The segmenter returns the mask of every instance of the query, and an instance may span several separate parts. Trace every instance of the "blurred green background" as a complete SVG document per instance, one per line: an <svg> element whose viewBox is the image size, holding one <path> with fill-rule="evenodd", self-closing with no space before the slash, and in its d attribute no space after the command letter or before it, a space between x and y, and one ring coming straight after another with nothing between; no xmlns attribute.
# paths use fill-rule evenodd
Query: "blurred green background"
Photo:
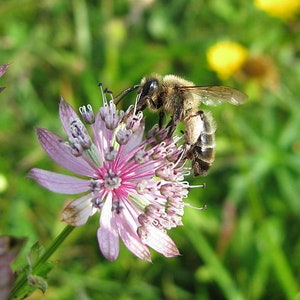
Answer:
<svg viewBox="0 0 300 300"><path fill-rule="evenodd" d="M64 227L60 220L60 213L65 202L73 198L49 192L25 177L30 168L37 167L58 171L63 170L49 159L39 145L35 136L34 127L45 127L61 135L62 131L58 115L58 102L61 95L76 108L90 102L96 109L101 103L98 81L115 93L138 83L143 76L155 72L162 74L174 73L201 85L227 85L241 89L249 95L249 101L243 106L235 107L228 104L210 108L218 125L216 136L216 160L209 175L204 178L188 178L191 184L206 183L207 189L193 189L187 201L197 207L207 205L205 212L186 207L183 220L184 226L169 232L181 251L182 257L167 259L154 252L152 265L135 258L123 245L118 261L112 264L106 261L99 252L96 237L98 217L91 218L88 224L75 230L55 255L57 265L48 277L49 288L44 296L39 290L33 294L30 299L171 299L300 299L300 99L299 95L300 79L300 25L299 14L288 18L272 16L272 9L264 11L258 8L253 1L225 0L158 1L152 0L74 1L52 0L37 1L1 0L0 5L0 64L11 63L8 71L0 80L0 86L7 86L0 96L1 105L0 122L0 233L28 237L27 247L22 253L23 260L29 247L38 239L46 248ZM210 69L206 54L210 47L225 39L240 44L248 51L247 60L228 78L221 80L217 72ZM124 109L135 100L132 94L122 102ZM146 113L149 126L157 121L156 116ZM281 10L289 9L288 0Z"/></svg>

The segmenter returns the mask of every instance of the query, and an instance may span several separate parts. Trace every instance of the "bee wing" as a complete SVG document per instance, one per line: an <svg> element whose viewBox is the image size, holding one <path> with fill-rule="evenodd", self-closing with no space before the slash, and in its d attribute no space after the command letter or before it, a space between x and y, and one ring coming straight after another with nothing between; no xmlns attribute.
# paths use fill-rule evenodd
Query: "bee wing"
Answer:
<svg viewBox="0 0 300 300"><path fill-rule="evenodd" d="M248 99L247 95L240 91L236 89L224 86L186 86L178 88L183 91L187 91L193 94L196 98L198 97L201 102L207 105L215 106L227 102L236 105L242 104Z"/></svg>

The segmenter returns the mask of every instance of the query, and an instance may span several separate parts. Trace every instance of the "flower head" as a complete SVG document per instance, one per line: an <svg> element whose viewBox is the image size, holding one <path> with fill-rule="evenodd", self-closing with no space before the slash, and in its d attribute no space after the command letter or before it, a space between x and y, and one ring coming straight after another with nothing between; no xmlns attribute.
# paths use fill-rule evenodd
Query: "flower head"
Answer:
<svg viewBox="0 0 300 300"><path fill-rule="evenodd" d="M285 21L294 19L299 12L300 10L300 4L299 0L254 0L254 3L257 7L265 12L270 15L281 19Z"/></svg>
<svg viewBox="0 0 300 300"><path fill-rule="evenodd" d="M213 45L213 46L208 49L207 53L207 57L208 63L210 68L215 71L222 80L227 79L233 75L241 68L247 57L247 50L241 45L237 43L233 42L226 41L222 41Z"/></svg>
<svg viewBox="0 0 300 300"><path fill-rule="evenodd" d="M84 178L73 177L35 168L30 171L28 175L46 188L54 192L69 194L85 193L84 195L67 204L62 213L62 220L73 226L79 226L85 224L90 216L100 211L100 224L97 234L100 250L108 260L115 261L119 254L119 237L127 248L138 257L148 261L152 260L148 246L168 257L178 256L179 252L174 242L167 234L167 230L182 224L181 220L184 206L183 198L187 196L190 185L184 181L184 176L187 171L184 167L184 150L176 145L179 139L169 137L166 129L152 128L144 140L144 120L141 112L137 113L131 108L125 112L117 110L112 100L108 101L103 94L104 104L95 117L90 106L80 108L81 115L86 124L90 125L91 134L72 108L65 100L61 99L59 107L59 112L63 127L68 137L67 142L55 134L45 129L37 129L37 133L40 144L50 157L60 165Z"/></svg>

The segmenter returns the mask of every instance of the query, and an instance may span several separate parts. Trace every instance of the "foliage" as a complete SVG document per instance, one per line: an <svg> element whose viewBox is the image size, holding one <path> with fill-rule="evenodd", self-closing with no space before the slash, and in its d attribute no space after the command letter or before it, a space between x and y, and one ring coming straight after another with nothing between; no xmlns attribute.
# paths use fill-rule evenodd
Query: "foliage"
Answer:
<svg viewBox="0 0 300 300"><path fill-rule="evenodd" d="M175 73L200 85L227 85L241 89L249 95L248 103L239 107L226 105L210 108L218 124L216 160L209 175L204 178L190 178L191 185L206 182L207 189L193 189L187 201L195 206L208 205L204 212L186 207L183 220L184 226L175 230L172 235L182 253L180 257L167 259L153 252L153 264L140 261L124 248L117 262L110 264L100 254L95 237L98 224L97 218L91 219L86 226L75 229L56 254L57 265L48 275L48 288L43 299L189 299L295 299L300 290L300 182L299 95L300 77L300 61L299 18L284 21L258 9L251 0L243 1L233 0L149 1L86 1L82 0L62 1L3 0L0 5L0 64L10 63L9 69L1 79L0 85L7 87L0 95L2 110L0 116L0 165L1 181L6 180L9 185L1 190L0 215L0 234L28 237L27 248L22 257L37 240L46 247L59 233L63 225L59 218L66 196L51 193L24 177L30 168L37 167L60 171L59 167L49 159L39 146L35 136L34 127L44 127L59 133L60 124L57 113L59 97L63 96L74 108L90 102L95 108L100 105L99 81L115 93L139 82L142 76L155 72L163 74ZM237 73L222 82L209 67L205 56L210 46L222 40L234 41L244 46L248 52L248 62ZM148 127L157 121L157 116L147 113ZM126 108L134 99L132 94L121 103ZM42 296L38 290L30 299ZM14 267L21 264L21 258Z"/></svg>

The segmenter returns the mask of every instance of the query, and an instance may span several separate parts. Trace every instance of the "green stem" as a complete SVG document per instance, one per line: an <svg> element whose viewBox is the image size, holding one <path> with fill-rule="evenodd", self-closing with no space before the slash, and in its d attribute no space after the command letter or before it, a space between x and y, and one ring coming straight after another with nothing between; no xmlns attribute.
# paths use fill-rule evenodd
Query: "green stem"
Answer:
<svg viewBox="0 0 300 300"><path fill-rule="evenodd" d="M59 235L53 240L52 244L48 247L44 253L32 268L32 274L37 274L37 276L40 269L49 259L73 230L75 227L68 225L67 225ZM16 299L18 298L13 298L18 296L22 290L27 284L27 279L28 275L27 272L23 272L18 280L16 281L10 296L10 299Z"/></svg>

